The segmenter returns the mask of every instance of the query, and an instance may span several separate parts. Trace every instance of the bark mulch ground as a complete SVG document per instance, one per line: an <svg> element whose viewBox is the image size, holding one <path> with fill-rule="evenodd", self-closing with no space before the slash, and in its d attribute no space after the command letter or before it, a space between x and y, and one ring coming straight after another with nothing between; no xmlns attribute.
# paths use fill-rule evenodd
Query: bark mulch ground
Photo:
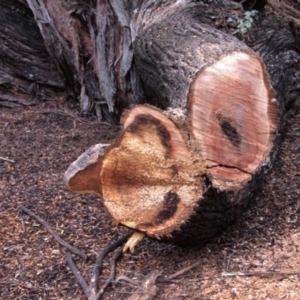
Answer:
<svg viewBox="0 0 300 300"><path fill-rule="evenodd" d="M108 244L122 235L126 230L120 227L114 227L96 195L75 195L65 189L62 180L63 173L72 161L92 145L101 142L109 144L114 138L119 128L98 123L94 120L83 121L78 115L79 109L66 103L58 101L45 103L30 107L12 109L0 108L0 293L0 299L86 299L78 285L65 260L66 249L58 244L42 225L19 209L22 204L47 221L56 232L66 241L87 253L88 260L72 255L84 278L89 281L97 254ZM202 247L182 248L146 239L138 246L133 254L125 253L117 263L117 276L125 276L138 282L155 269L162 273L157 279L158 292L157 299L299 299L300 277L300 114L289 117L280 152L273 169L243 216L221 236ZM139 287L127 281L121 280L109 287L102 299L127 299ZM199 264L187 272L170 280L163 279L199 261ZM109 262L105 261L100 279L100 285L104 283L109 275Z"/></svg>

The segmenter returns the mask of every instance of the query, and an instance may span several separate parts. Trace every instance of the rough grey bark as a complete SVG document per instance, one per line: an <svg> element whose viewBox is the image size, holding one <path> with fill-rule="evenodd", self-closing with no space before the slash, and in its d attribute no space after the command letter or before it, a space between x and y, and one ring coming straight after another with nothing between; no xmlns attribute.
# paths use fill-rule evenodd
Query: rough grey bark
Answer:
<svg viewBox="0 0 300 300"><path fill-rule="evenodd" d="M169 107L175 108L179 107L183 108L187 106L190 85L198 72L206 66L211 64L219 60L221 56L229 54L235 51L245 51L249 52L249 48L243 43L237 39L211 27L199 22L199 6L194 6L176 10L176 12L157 23L154 23L143 30L141 30L134 43L134 52L135 62L141 78L148 102L152 100L151 104L165 109Z"/></svg>
<svg viewBox="0 0 300 300"><path fill-rule="evenodd" d="M257 50L257 52L262 58L265 64L274 88L277 93L277 98L282 105L284 110L289 111L297 102L299 107L299 100L300 88L299 84L300 74L300 60L299 51L297 51L295 38L290 30L284 28L278 30L272 37ZM283 119L282 126L285 124Z"/></svg>
<svg viewBox="0 0 300 300"><path fill-rule="evenodd" d="M52 60L45 47L44 42L30 10L22 1L18 0L5 1L1 0L0 3L0 67L0 106L14 107L21 105L29 105L35 103L39 99L47 100L56 98L64 95L63 89L64 89L62 78L58 74Z"/></svg>

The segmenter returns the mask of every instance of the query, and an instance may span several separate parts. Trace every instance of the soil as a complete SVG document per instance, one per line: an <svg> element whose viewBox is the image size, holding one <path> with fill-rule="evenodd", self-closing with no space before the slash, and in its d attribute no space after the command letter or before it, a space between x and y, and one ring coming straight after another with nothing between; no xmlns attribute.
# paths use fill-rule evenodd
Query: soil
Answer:
<svg viewBox="0 0 300 300"><path fill-rule="evenodd" d="M97 196L91 195L75 195L64 188L62 177L69 164L90 146L100 142L110 143L120 128L98 123L94 120L81 119L78 115L78 107L60 100L53 102L41 103L36 106L12 109L0 108L0 192L1 196L0 219L0 299L86 299L68 267L65 257L66 249L58 244L43 226L18 208L22 204L47 221L56 232L66 241L87 253L88 257L86 261L73 255L74 260L85 279L89 281L96 255L108 244L123 234L127 229L114 226ZM205 246L192 248L182 248L147 239L141 242L133 253L125 253L117 264L117 276L123 275L135 280L141 280L151 271L157 268L161 273L157 280L158 292L157 299L299 299L300 277L300 114L296 114L288 119L280 152L272 171L244 214L239 220L221 235ZM126 299L138 288L131 283L121 280L109 287L102 299ZM180 276L168 281L164 280L164 276L168 276L196 262L201 262L198 266ZM109 274L109 263L105 262L99 285L104 283ZM12 160L6 162L3 158Z"/></svg>

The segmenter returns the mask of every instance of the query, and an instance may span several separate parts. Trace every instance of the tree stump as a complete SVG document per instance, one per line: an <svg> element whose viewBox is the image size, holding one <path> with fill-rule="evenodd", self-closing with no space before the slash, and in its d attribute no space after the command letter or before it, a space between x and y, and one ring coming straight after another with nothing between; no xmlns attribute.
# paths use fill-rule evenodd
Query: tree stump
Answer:
<svg viewBox="0 0 300 300"><path fill-rule="evenodd" d="M278 148L278 133L281 122L282 107L276 98L282 99L282 95L276 95L262 59L243 43L232 37L198 22L194 10L188 9L171 14L160 22L152 24L140 32L134 45L134 60L138 71L142 79L144 90L151 104L155 104L164 110L148 105L138 105L123 114L121 122L123 127L114 144L110 146L97 145L91 148L69 167L65 174L64 180L69 189L75 192L93 192L99 194L105 208L116 224L121 224L161 240L184 245L205 242L232 223L248 203L249 198L271 166Z"/></svg>

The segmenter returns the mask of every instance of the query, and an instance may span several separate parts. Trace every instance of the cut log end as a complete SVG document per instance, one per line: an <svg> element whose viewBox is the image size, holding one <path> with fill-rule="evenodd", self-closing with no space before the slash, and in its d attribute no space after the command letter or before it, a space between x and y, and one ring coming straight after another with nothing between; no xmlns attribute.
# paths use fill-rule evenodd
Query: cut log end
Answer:
<svg viewBox="0 0 300 300"><path fill-rule="evenodd" d="M110 214L116 221L129 227L143 231L150 235L158 237L171 234L174 229L178 229L187 218L192 214L201 194L201 186L198 179L191 174L192 166L191 156L180 131L175 124L158 110L147 106L137 106L124 116L123 121L124 130L119 137L116 145L105 154L103 161L101 174L103 198L104 204Z"/></svg>
<svg viewBox="0 0 300 300"><path fill-rule="evenodd" d="M271 151L278 127L279 108L263 65L257 55L240 52L236 52L222 58L212 65L199 72L191 87L189 98L190 104L190 118L191 128L196 146L199 150L208 170L208 174L214 186L222 190L228 190L242 187L248 182L261 166Z"/></svg>

